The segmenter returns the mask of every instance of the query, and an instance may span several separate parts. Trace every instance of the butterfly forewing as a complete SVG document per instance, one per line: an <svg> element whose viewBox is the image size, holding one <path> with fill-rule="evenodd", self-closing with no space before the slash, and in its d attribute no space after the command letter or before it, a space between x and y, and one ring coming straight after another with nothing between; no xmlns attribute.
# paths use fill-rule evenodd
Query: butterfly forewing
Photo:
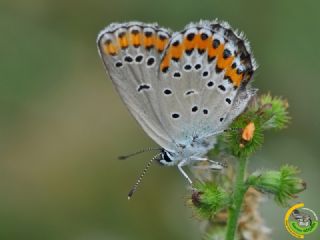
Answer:
<svg viewBox="0 0 320 240"><path fill-rule="evenodd" d="M172 139L169 137L168 130L161 120L160 115L159 106L157 102L157 85L159 81L159 66L162 54L170 38L170 33L168 30L161 28L154 24L147 24L135 22L120 24L112 24L105 29L99 34L97 42L99 51L107 71L116 88L129 110L145 131L161 146L169 150L173 148Z"/></svg>

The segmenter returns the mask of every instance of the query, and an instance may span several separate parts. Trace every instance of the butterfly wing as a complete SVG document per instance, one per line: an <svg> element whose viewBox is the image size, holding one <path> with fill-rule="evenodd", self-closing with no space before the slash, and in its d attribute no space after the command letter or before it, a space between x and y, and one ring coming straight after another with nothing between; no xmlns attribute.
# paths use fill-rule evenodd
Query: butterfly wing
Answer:
<svg viewBox="0 0 320 240"><path fill-rule="evenodd" d="M161 122L165 125L168 130L171 137L178 143L182 144L189 143L196 138L206 138L224 130L231 122L236 117L243 111L248 102L255 92L248 84L255 69L255 64L246 42L241 35L239 36L224 23L201 21L200 23L194 24L190 24L181 32L174 33L166 49L161 61L160 68L160 74L158 97Z"/></svg>
<svg viewBox="0 0 320 240"><path fill-rule="evenodd" d="M131 113L151 138L161 146L168 150L173 149L173 142L166 127L162 121L159 114L159 106L157 102L157 95L156 91L159 80L159 67L162 55L171 35L169 31L154 24L146 24L138 22L131 22L120 24L111 24L100 33L97 40L98 49L107 71L117 90Z"/></svg>

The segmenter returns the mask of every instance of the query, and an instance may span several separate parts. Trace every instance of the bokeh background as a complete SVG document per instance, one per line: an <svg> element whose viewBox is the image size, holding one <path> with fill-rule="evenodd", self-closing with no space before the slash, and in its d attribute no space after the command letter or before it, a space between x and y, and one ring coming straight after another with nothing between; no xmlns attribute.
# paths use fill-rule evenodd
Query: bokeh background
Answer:
<svg viewBox="0 0 320 240"><path fill-rule="evenodd" d="M308 188L296 201L303 201L307 207L319 213L320 153L319 142L320 124L319 95L320 87L319 68L320 47L319 15L320 1L313 0L224 1L220 0L164 0L158 1L136 0L73 1L51 0L6 1L0 0L0 239L9 240L31 239L36 240L70 240L201 239L201 223L192 216L192 212L184 203L187 192L185 181L175 168L164 168L154 165L132 201L128 201L126 195L147 160L152 156L148 153L127 161L117 161L117 156L149 146L155 146L129 114L107 78L97 52L95 41L98 32L111 22L135 20L155 22L178 31L191 21L217 18L229 21L231 25L244 31L250 41L260 67L255 76L254 86L259 88L261 93L270 92L274 95L283 96L289 100L292 122L287 130L267 133L264 146L252 159L250 168L278 169L284 163L296 165L302 170L301 174L308 184ZM263 203L261 210L268 226L273 227L273 239L292 239L283 227L283 218L285 211L270 200ZM319 239L319 230L308 238Z"/></svg>

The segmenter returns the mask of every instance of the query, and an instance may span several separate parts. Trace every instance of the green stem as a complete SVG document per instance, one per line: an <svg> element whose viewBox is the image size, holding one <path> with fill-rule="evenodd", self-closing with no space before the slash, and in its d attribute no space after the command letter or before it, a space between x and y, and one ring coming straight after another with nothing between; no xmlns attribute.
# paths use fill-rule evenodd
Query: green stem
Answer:
<svg viewBox="0 0 320 240"><path fill-rule="evenodd" d="M246 191L247 191L247 187L245 183L245 177L247 161L247 158L243 157L239 157L239 165L238 170L236 174L236 177L234 187L233 203L232 205L229 209L229 215L228 219L227 228L226 240L234 240L237 227L237 224L244 196Z"/></svg>

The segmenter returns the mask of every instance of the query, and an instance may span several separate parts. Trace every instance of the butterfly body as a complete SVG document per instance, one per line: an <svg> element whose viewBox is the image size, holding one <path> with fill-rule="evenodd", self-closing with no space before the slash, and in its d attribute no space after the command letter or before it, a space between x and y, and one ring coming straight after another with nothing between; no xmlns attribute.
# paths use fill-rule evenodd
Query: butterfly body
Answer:
<svg viewBox="0 0 320 240"><path fill-rule="evenodd" d="M171 33L171 31L154 24L135 22L108 25L98 36L97 42L99 52L108 73L122 99L131 113L150 137L163 148L157 159L161 164L170 166L177 165L184 175L189 179L180 167L202 160L209 160L204 157L207 152L214 147L216 136L222 133L230 124L245 108L247 104L256 91L249 84L256 67L247 42L242 35L233 31L227 23L215 21L202 21L187 25L183 31Z"/></svg>
<svg viewBox="0 0 320 240"><path fill-rule="evenodd" d="M159 160L160 163L164 165L172 166L177 165L183 161L185 163L181 166L187 165L201 158L211 149L212 149L215 143L215 139L211 137L210 139L201 139L195 138L190 141L183 142L179 143L177 143L176 149L172 152L166 151L168 150L163 149L163 155L161 155L162 159Z"/></svg>

